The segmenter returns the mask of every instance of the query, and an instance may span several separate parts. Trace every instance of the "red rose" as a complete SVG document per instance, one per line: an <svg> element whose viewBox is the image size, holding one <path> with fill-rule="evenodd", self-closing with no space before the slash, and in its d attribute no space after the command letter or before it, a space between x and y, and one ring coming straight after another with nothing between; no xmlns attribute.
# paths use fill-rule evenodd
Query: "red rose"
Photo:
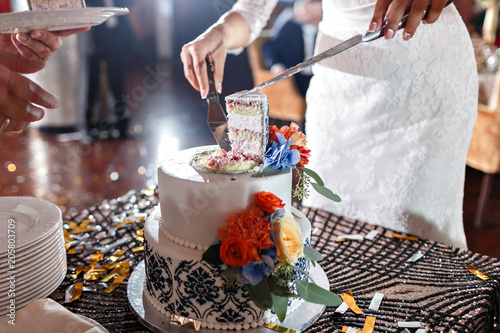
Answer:
<svg viewBox="0 0 500 333"><path fill-rule="evenodd" d="M251 246L241 239L236 237L228 237L221 243L220 252L220 257L222 261L226 264L231 267L241 267L245 265L251 258L252 251Z"/></svg>
<svg viewBox="0 0 500 333"><path fill-rule="evenodd" d="M273 194L269 192L261 191L263 192L258 193L254 195L254 199L259 206L260 206L262 210L269 213L273 213L275 212L277 208L283 208L285 205L280 198Z"/></svg>
<svg viewBox="0 0 500 333"><path fill-rule="evenodd" d="M299 151L301 159L297 165L301 167L303 167L309 163L309 159L311 151L312 150L308 149L304 146L301 146L294 145L290 146L290 149L295 149Z"/></svg>
<svg viewBox="0 0 500 333"><path fill-rule="evenodd" d="M274 125L269 127L269 141L272 142L278 142L278 140L276 136L276 133L281 131Z"/></svg>

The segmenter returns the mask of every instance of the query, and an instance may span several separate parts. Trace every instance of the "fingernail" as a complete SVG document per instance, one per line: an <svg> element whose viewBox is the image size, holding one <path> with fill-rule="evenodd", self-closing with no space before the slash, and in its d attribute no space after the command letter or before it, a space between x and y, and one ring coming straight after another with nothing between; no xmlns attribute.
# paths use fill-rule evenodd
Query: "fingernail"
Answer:
<svg viewBox="0 0 500 333"><path fill-rule="evenodd" d="M26 42L28 39L28 38L27 34L23 33L18 33L17 36L18 41L22 42Z"/></svg>
<svg viewBox="0 0 500 333"><path fill-rule="evenodd" d="M205 99L207 96L207 91L205 90L201 90L200 93L202 99Z"/></svg>
<svg viewBox="0 0 500 333"><path fill-rule="evenodd" d="M48 93L40 89L32 82L31 81L29 86L31 91L32 91L39 95L40 98L44 101L48 103L50 108L56 108L59 106L59 102L57 98L51 94Z"/></svg>
<svg viewBox="0 0 500 333"><path fill-rule="evenodd" d="M217 91L220 95L222 91L222 85L223 84L219 83L217 85Z"/></svg>
<svg viewBox="0 0 500 333"><path fill-rule="evenodd" d="M407 41L412 38L412 35L410 33L404 32L403 37L403 39Z"/></svg>
<svg viewBox="0 0 500 333"><path fill-rule="evenodd" d="M427 24L429 23L425 20L422 20L422 24Z"/></svg>
<svg viewBox="0 0 500 333"><path fill-rule="evenodd" d="M385 38L388 39L392 39L394 36L394 30L391 29L387 29L384 34Z"/></svg>
<svg viewBox="0 0 500 333"><path fill-rule="evenodd" d="M372 22L370 25L369 30L371 32L373 32L377 30L378 24L376 22Z"/></svg>
<svg viewBox="0 0 500 333"><path fill-rule="evenodd" d="M39 31L34 31L34 33L33 31L31 35L33 38L37 38L37 39L41 37L42 37L42 33Z"/></svg>
<svg viewBox="0 0 500 333"><path fill-rule="evenodd" d="M34 118L34 121L39 120L42 118L43 114L43 112L39 109L33 106L32 104L28 103L27 108L26 106L26 111L31 114Z"/></svg>

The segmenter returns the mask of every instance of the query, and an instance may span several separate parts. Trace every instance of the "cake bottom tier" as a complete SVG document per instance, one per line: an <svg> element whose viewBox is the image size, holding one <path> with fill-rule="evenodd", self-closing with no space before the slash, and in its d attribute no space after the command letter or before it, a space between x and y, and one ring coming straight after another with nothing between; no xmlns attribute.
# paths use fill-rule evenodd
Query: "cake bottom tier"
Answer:
<svg viewBox="0 0 500 333"><path fill-rule="evenodd" d="M222 275L222 269L201 261L203 251L183 246L170 241L160 230L161 216L159 208L147 218L144 230L145 242L145 255L146 277L144 287L144 295L148 298L149 302L169 320L172 315L176 315L200 321L203 328L210 328L226 330L231 329L239 330L258 327L277 320L275 314L270 310L263 310L257 307L250 298L249 294L242 285L230 281ZM295 219L308 231L305 244L310 243L310 223L300 212L296 211L301 217ZM297 308L303 300L293 298L289 303L288 314ZM309 261L302 258L299 263L302 270L309 271ZM301 274L299 278L306 279L305 275Z"/></svg>

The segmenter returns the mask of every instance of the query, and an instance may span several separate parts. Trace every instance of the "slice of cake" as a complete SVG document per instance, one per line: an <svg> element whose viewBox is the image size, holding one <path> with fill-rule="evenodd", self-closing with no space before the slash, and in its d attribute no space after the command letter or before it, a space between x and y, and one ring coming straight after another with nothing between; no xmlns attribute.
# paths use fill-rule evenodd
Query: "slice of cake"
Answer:
<svg viewBox="0 0 500 333"><path fill-rule="evenodd" d="M245 90L226 97L226 104L228 123L228 134L231 144L232 150L228 152L221 150L209 152L199 157L196 161L201 167L212 171L221 172L241 172L250 170L262 164L268 141L269 116L268 115L268 100L266 95L258 92L241 97Z"/></svg>
<svg viewBox="0 0 500 333"><path fill-rule="evenodd" d="M68 9L71 8L85 8L85 0L28 0L29 7L31 11L48 10Z"/></svg>

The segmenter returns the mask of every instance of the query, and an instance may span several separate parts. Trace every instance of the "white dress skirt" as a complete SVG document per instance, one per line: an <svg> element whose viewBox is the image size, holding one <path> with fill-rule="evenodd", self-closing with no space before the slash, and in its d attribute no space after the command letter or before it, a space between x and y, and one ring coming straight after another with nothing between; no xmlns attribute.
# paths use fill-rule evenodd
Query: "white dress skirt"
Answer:
<svg viewBox="0 0 500 333"><path fill-rule="evenodd" d="M330 188L342 198L341 203L334 203L312 191L303 204L340 215L462 248L467 248L462 216L466 156L477 114L478 88L476 64L472 45L467 29L453 4L444 9L437 23L419 26L415 35L410 41L403 41L400 30L392 40L379 39L373 42L361 44L315 66L307 95L306 134L312 154L308 167L316 171ZM316 44L316 52L321 52L368 28L375 4L373 0L323 0L323 15ZM262 19L270 16L269 6L277 1L240 0L235 7L248 21L255 37L262 28ZM246 14L245 8L251 8L252 15ZM262 11L257 10L260 3Z"/></svg>

